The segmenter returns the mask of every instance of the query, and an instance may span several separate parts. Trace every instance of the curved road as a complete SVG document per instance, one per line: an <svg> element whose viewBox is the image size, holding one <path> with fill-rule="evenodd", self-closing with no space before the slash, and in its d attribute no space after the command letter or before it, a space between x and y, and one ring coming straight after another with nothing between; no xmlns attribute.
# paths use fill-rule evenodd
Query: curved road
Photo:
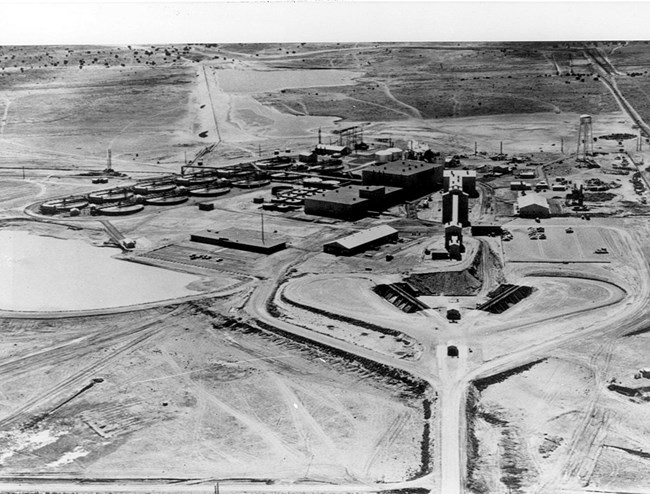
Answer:
<svg viewBox="0 0 650 494"><path fill-rule="evenodd" d="M406 362L339 340L301 328L275 318L266 310L267 301L273 296L276 280L267 280L258 287L245 308L252 316L266 324L313 341L405 371L428 382L432 388L439 392L439 413L436 418L437 436L440 446L437 450L434 472L415 481L400 483L400 486L425 486L431 490L438 485L438 491L444 494L463 493L465 489L466 454L465 449L465 409L468 388L472 381L494 375L517 367L551 354L554 349L589 335L619 334L644 320L644 309L650 298L650 289L642 283L640 288L628 291L629 295L622 299L608 300L601 306L553 317L547 317L525 324L530 327L547 323L549 319L561 320L564 325L580 328L558 336L547 336L540 330L540 339L516 351L496 358L470 369L468 343L461 340L457 344L460 354L458 359L449 359L446 354L447 343L453 342L453 333L446 337L441 333L432 332L427 341L420 341L425 350L420 362ZM650 278L648 266L633 239L626 232L618 230L622 239L634 255L629 260L634 263L640 278ZM502 329L520 327L516 322L509 322ZM382 484L381 488L397 488L396 484ZM585 273L584 279L602 280ZM410 328L403 328L404 333L410 334ZM423 334L418 331L418 337L422 339ZM451 336L452 341L444 341Z"/></svg>

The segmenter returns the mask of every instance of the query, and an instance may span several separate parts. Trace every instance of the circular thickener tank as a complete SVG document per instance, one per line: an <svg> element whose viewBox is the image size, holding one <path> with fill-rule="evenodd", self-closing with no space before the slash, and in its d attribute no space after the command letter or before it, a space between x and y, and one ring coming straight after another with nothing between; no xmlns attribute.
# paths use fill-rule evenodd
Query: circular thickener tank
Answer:
<svg viewBox="0 0 650 494"><path fill-rule="evenodd" d="M115 202L129 199L133 196L132 192L125 190L117 190L115 191L107 191L92 193L88 195L89 202L98 203Z"/></svg>
<svg viewBox="0 0 650 494"><path fill-rule="evenodd" d="M145 199L145 204L149 205L168 206L180 204L186 202L188 199L188 197L183 195L176 195L172 196L160 197L155 198Z"/></svg>
<svg viewBox="0 0 650 494"><path fill-rule="evenodd" d="M192 190L188 193L192 196L203 197L213 197L220 196L226 194L230 192L230 188L226 187L214 188L207 187L203 188Z"/></svg>
<svg viewBox="0 0 650 494"><path fill-rule="evenodd" d="M111 216L120 216L134 214L143 210L144 206L140 204L132 204L134 205L122 206L113 206L102 208L99 211L100 214Z"/></svg>
<svg viewBox="0 0 650 494"><path fill-rule="evenodd" d="M215 176L204 176L198 175L200 176L192 176L180 177L175 180L176 184L185 186L200 185L209 183L215 181L217 177Z"/></svg>
<svg viewBox="0 0 650 494"><path fill-rule="evenodd" d="M176 188L176 184L150 184L148 185L136 185L134 188L134 192L140 194L147 194L169 192Z"/></svg>

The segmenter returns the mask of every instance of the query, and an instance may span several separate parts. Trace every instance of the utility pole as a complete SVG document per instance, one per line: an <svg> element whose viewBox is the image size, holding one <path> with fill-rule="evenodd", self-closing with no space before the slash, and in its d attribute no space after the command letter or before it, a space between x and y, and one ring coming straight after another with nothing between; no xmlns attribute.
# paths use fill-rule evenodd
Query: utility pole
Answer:
<svg viewBox="0 0 650 494"><path fill-rule="evenodd" d="M260 158L261 156L261 144L258 144L258 154Z"/></svg>
<svg viewBox="0 0 650 494"><path fill-rule="evenodd" d="M261 232L262 244L266 243L265 242L264 229L264 225L263 212L261 212Z"/></svg>
<svg viewBox="0 0 650 494"><path fill-rule="evenodd" d="M477 141L475 141L474 150L474 154L476 157L478 153L477 148Z"/></svg>
<svg viewBox="0 0 650 494"><path fill-rule="evenodd" d="M504 142L500 141L500 153L502 156L503 152L503 143Z"/></svg>
<svg viewBox="0 0 650 494"><path fill-rule="evenodd" d="M564 154L564 150L563 146L564 142L563 137L561 137L561 153Z"/></svg>
<svg viewBox="0 0 650 494"><path fill-rule="evenodd" d="M187 151L184 151L184 162L186 166L187 164Z"/></svg>
<svg viewBox="0 0 650 494"><path fill-rule="evenodd" d="M23 165L22 170L22 177L24 181L25 179L25 168Z"/></svg>
<svg viewBox="0 0 650 494"><path fill-rule="evenodd" d="M321 144L322 143L321 138L321 128L319 128L318 131L318 144Z"/></svg>

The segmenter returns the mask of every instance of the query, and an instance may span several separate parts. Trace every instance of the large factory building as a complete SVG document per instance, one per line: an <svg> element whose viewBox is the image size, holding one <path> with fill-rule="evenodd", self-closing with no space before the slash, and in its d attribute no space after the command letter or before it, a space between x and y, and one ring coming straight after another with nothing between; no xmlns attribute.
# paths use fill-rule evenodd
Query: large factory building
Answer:
<svg viewBox="0 0 650 494"><path fill-rule="evenodd" d="M363 169L362 180L364 185L380 185L403 188L406 198L412 198L421 196L439 189L442 185L443 181L443 173L444 165L411 160L401 160L377 166Z"/></svg>
<svg viewBox="0 0 650 494"><path fill-rule="evenodd" d="M350 185L327 191L305 198L305 213L314 215L331 217L348 220L355 220L364 216L370 211L382 211L397 204L403 200L403 189L395 187L371 185L360 186L356 185Z"/></svg>

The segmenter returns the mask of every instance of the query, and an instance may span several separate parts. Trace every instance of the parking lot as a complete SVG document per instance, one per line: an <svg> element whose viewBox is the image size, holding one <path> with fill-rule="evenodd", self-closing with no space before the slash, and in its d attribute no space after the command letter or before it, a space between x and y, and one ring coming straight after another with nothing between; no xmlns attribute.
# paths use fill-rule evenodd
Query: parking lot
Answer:
<svg viewBox="0 0 650 494"><path fill-rule="evenodd" d="M617 253L615 243L605 237L600 227L582 226L567 227L561 226L548 226L532 223L531 225L519 226L506 229L512 233L512 240L504 240L503 249L507 261L512 262L609 262L612 255Z"/></svg>
<svg viewBox="0 0 650 494"><path fill-rule="evenodd" d="M219 247L211 248L193 243L183 243L166 246L140 255L140 257L208 269L226 271L241 274L251 274L255 261L264 256L261 254Z"/></svg>

